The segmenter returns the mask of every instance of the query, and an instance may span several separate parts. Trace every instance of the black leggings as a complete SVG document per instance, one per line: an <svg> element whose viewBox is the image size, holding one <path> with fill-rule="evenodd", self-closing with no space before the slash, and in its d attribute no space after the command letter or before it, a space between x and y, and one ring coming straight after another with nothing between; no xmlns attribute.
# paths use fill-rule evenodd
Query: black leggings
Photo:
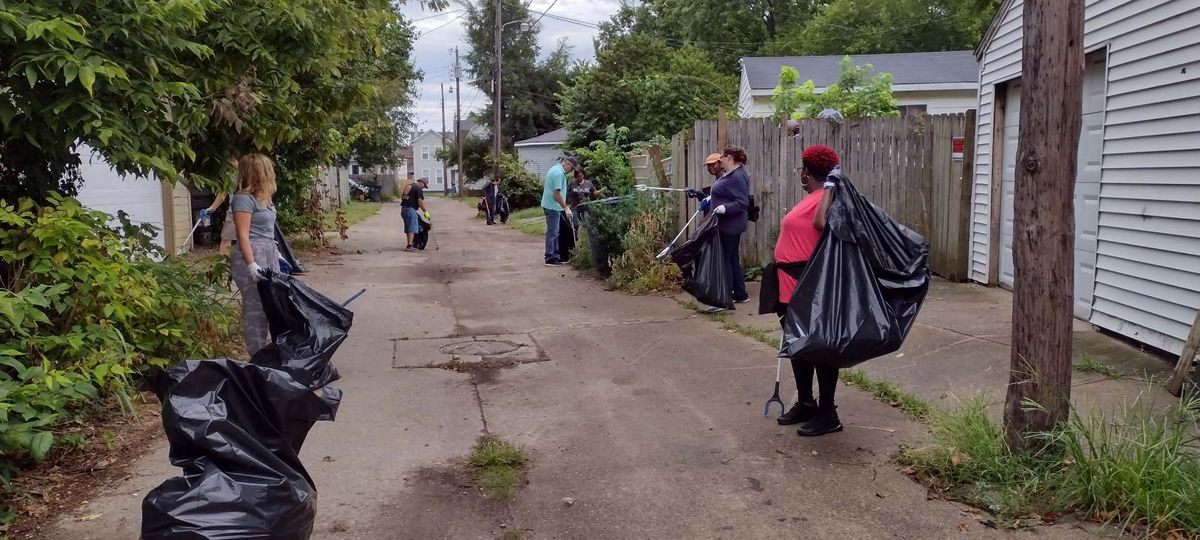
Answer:
<svg viewBox="0 0 1200 540"><path fill-rule="evenodd" d="M834 402L838 378L838 368L822 364L817 364L792 358L791 364L801 403L810 403L815 401L813 391L813 381L815 373L819 390L820 398L819 408L823 410L831 410L836 406ZM776 310L782 329L787 310L788 304L778 302Z"/></svg>

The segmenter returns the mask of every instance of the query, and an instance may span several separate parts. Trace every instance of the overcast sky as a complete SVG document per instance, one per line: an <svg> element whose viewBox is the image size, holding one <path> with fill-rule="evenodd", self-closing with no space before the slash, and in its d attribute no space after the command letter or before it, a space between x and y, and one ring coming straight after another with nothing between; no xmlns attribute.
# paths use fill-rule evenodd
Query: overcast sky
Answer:
<svg viewBox="0 0 1200 540"><path fill-rule="evenodd" d="M446 124L448 131L453 129L453 117L454 95L449 92L453 85L451 69L454 59L452 49L457 46L461 56L465 54L469 46L466 42L463 16L465 12L457 2L440 14L422 10L415 0L411 0L401 10L409 20L413 20L419 35L414 48L415 63L424 73L424 80L419 87L419 93L414 112L418 130L441 129L441 102L440 85L446 82ZM529 12L534 17L549 9L549 13L595 24L606 20L618 10L620 0L529 0ZM541 20L539 43L543 56L553 50L559 39L566 38L576 59L590 59L594 57L593 38L596 31L587 27L546 18ZM462 85L462 102L464 118L467 112L481 109L488 100L481 92L464 81ZM517 25L507 27L506 32L519 31Z"/></svg>

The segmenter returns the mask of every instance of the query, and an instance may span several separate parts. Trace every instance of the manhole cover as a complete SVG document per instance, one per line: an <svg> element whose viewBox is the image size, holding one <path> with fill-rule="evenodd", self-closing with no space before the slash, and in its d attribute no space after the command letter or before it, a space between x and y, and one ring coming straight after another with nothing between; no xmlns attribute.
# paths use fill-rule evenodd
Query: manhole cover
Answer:
<svg viewBox="0 0 1200 540"><path fill-rule="evenodd" d="M454 355L469 356L492 356L504 354L515 351L521 347L521 345L504 341L486 340L479 340L451 344L444 346L440 349L442 353Z"/></svg>

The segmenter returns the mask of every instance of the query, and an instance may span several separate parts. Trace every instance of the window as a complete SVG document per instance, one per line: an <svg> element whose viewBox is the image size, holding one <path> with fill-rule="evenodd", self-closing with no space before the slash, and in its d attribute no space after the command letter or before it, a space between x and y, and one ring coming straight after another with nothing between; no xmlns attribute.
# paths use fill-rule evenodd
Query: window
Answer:
<svg viewBox="0 0 1200 540"><path fill-rule="evenodd" d="M436 173L436 177L435 181L436 185L442 185L444 180L443 173L443 171L437 169Z"/></svg>
<svg viewBox="0 0 1200 540"><path fill-rule="evenodd" d="M351 174L357 175L360 174L360 166L356 164L352 166Z"/></svg>
<svg viewBox="0 0 1200 540"><path fill-rule="evenodd" d="M924 104L917 104L913 105L903 105L898 107L902 116L914 116L926 113L928 107Z"/></svg>
<svg viewBox="0 0 1200 540"><path fill-rule="evenodd" d="M430 174L430 170L428 169L422 169L422 173L420 178L429 178Z"/></svg>
<svg viewBox="0 0 1200 540"><path fill-rule="evenodd" d="M421 160L430 160L430 147L427 145L421 145Z"/></svg>

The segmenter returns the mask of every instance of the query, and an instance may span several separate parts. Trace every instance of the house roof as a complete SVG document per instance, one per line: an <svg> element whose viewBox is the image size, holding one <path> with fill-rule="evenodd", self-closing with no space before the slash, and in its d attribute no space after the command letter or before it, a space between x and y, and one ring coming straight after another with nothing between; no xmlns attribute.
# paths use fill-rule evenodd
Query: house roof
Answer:
<svg viewBox="0 0 1200 540"><path fill-rule="evenodd" d="M531 138L515 142L514 146L520 147L525 146L547 146L560 144L566 141L568 131L564 128L560 128L550 132Z"/></svg>
<svg viewBox="0 0 1200 540"><path fill-rule="evenodd" d="M975 85L978 80L978 63L973 50L961 51L850 55L855 64L871 64L877 72L887 72L893 74L893 85L966 84ZM752 90L772 89L778 84L781 68L787 65L798 70L801 81L812 80L817 88L824 88L837 81L840 74L840 63L844 55L825 56L759 57L745 57L741 59L744 70L743 75L749 79L749 85Z"/></svg>

